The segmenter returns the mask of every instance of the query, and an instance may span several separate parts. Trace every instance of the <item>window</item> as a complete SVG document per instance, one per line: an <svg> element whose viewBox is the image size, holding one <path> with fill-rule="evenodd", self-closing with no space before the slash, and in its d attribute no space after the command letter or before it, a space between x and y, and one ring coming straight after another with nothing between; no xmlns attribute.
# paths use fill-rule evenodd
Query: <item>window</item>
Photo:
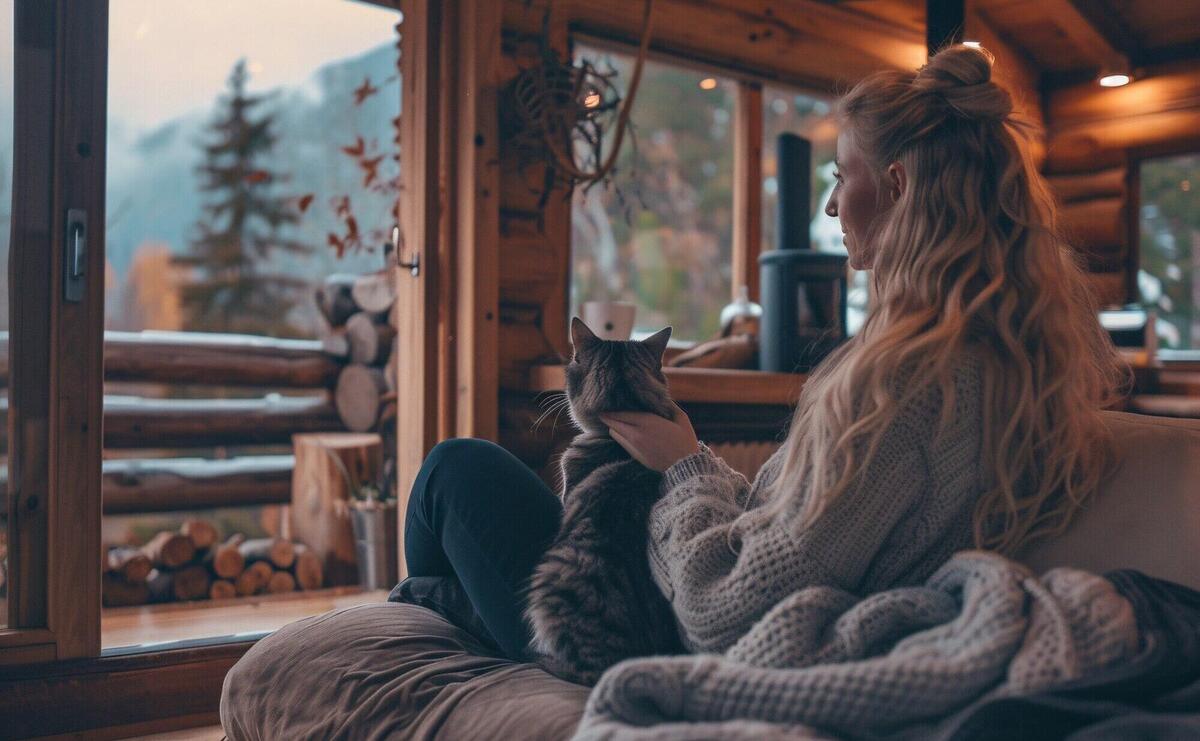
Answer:
<svg viewBox="0 0 1200 741"><path fill-rule="evenodd" d="M1157 310L1156 328L1161 345L1166 348L1190 350L1200 349L1200 153L1144 160L1140 169L1140 269L1138 273L1138 287L1145 305Z"/></svg>
<svg viewBox="0 0 1200 741"><path fill-rule="evenodd" d="M778 205L777 166L777 141L780 134L793 133L812 142L812 192L810 235L812 248L821 252L846 254L838 219L826 215L824 209L834 186L834 163L838 131L831 110L831 99L786 89L769 87L763 91L763 171L762 218L763 251L775 249ZM867 272L849 269L847 308L847 331L855 335L865 319L868 294Z"/></svg>
<svg viewBox="0 0 1200 741"><path fill-rule="evenodd" d="M576 189L572 210L572 250L571 309L577 313L582 302L593 300L627 301L636 305L635 334L673 325L675 339L704 340L718 332L720 310L731 298L733 124L736 84L731 80L656 61L647 61L631 118L631 127L611 183ZM634 57L577 43L576 55L617 73L615 81L623 95L633 67Z"/></svg>
<svg viewBox="0 0 1200 741"><path fill-rule="evenodd" d="M104 516L101 536L106 546L142 546L160 532L178 532L187 518L214 526L221 542L235 533L248 538L288 535L292 433L341 429L324 400L330 385L249 377L250 365L272 360L262 353L279 351L275 360L321 360L319 333L327 332L313 294L325 277L333 273L363 274L385 267L384 248L397 218L400 106L397 36L400 13L384 5L346 0L308 0L300 13L294 0L110 0L109 9L105 353L145 354L135 366L151 369L159 355L153 341L218 356L221 377L193 375L175 380L161 367L148 378L131 371L105 384ZM180 584L186 566L162 570L174 579L173 591L122 579L110 557L105 578L101 644L108 651L184 639L262 632L358 598L352 578L332 579L327 565L324 584L332 588L310 593L281 588L259 606L223 599L220 608L180 612L174 603L145 607L146 600L186 599ZM116 422L143 414L192 419L201 435L182 430L155 436ZM272 433L266 420L254 430L236 431L239 409L245 418L289 420ZM232 583L217 592L214 580L197 599L226 598ZM247 363L245 378L237 377L238 346L257 362ZM172 491L151 492L155 478L179 481ZM170 335L128 334L164 330ZM253 337L213 337L211 332Z"/></svg>

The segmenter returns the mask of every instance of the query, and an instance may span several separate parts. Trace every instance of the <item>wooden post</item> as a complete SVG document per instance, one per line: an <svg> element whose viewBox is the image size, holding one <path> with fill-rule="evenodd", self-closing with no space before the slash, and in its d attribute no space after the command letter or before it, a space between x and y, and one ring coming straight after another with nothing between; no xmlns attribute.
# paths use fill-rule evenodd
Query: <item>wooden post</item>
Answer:
<svg viewBox="0 0 1200 741"><path fill-rule="evenodd" d="M762 153L764 132L763 115L763 97L761 84L742 82L738 86L738 93L734 124L734 140L735 144L733 186L732 298L737 299L740 286L748 286L750 299L758 302L760 273L757 260L762 248L762 190L763 186L762 167Z"/></svg>
<svg viewBox="0 0 1200 741"><path fill-rule="evenodd" d="M343 464L355 484L374 483L382 465L382 440L377 434L329 433L296 435L293 439L295 464L290 512L291 536L304 545L320 559L327 585L351 584L357 581L357 557L348 504L351 494L346 478L334 457Z"/></svg>

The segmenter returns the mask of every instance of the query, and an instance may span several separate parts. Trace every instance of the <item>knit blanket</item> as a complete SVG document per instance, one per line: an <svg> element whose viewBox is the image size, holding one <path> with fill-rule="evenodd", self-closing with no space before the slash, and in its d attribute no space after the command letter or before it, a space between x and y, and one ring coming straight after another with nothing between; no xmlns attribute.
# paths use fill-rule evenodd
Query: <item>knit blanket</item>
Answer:
<svg viewBox="0 0 1200 741"><path fill-rule="evenodd" d="M922 738L954 712L986 698L1028 695L1088 676L1134 655L1140 642L1133 606L1102 576L1060 567L1038 578L1025 567L993 553L966 550L955 555L922 586L893 589L862 598L831 587L805 588L780 602L725 654L626 660L607 671L592 692L575 739L828 739Z"/></svg>

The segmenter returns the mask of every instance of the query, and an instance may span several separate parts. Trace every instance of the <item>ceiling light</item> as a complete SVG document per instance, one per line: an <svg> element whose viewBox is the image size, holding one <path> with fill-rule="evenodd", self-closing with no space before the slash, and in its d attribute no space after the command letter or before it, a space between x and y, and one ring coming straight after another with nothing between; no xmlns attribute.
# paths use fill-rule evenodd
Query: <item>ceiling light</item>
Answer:
<svg viewBox="0 0 1200 741"><path fill-rule="evenodd" d="M584 106L589 109L593 109L599 107L602 101L601 95L597 92L593 91L587 94L584 100Z"/></svg>
<svg viewBox="0 0 1200 741"><path fill-rule="evenodd" d="M982 47L982 43L978 41L969 40L967 41L962 41L963 45L977 49Z"/></svg>
<svg viewBox="0 0 1200 741"><path fill-rule="evenodd" d="M715 78L703 78L699 83L699 87L704 90L711 90L717 88L717 82Z"/></svg>
<svg viewBox="0 0 1200 741"><path fill-rule="evenodd" d="M1132 77L1127 74L1119 73L1101 76L1098 81L1101 86L1106 87L1118 87L1126 85L1132 81Z"/></svg>

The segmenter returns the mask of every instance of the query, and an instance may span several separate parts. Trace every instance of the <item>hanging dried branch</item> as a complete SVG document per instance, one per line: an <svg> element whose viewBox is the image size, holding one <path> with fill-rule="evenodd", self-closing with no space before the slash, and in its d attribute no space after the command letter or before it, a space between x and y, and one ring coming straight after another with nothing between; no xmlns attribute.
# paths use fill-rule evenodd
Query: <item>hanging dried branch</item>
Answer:
<svg viewBox="0 0 1200 741"><path fill-rule="evenodd" d="M549 6L544 17L539 64L524 70L506 87L502 100L502 123L505 137L521 162L548 165L541 203L560 182L570 186L584 184L585 189L608 178L616 164L640 81L651 34L653 15L653 0L646 0L638 55L624 102L614 82L615 70L602 71L586 59L574 64L565 63L549 44ZM607 157L603 155L605 137L611 131L613 138Z"/></svg>

